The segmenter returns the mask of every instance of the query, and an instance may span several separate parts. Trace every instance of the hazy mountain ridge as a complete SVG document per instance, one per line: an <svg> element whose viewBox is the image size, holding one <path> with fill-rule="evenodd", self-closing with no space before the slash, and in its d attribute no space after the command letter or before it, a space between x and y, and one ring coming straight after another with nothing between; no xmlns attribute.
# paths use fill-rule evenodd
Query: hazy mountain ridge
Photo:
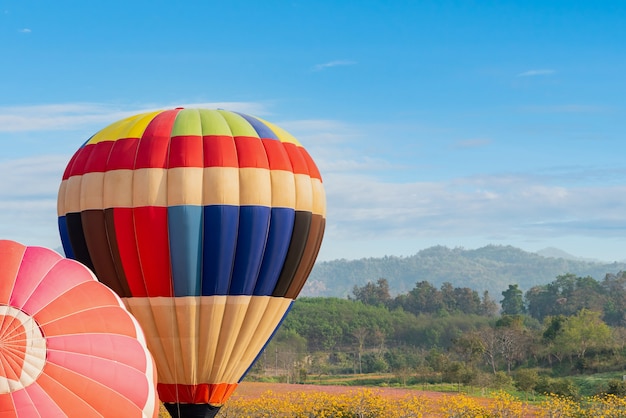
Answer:
<svg viewBox="0 0 626 418"><path fill-rule="evenodd" d="M316 263L302 292L301 296L327 296L346 297L351 294L354 286L362 286L370 281L374 282L380 278L384 278L388 280L392 294L404 293L410 290L420 281L427 281L439 288L443 282L450 282L456 287L468 287L481 292L487 289L494 300L500 300L502 291L507 289L509 284L517 284L525 291L533 286L546 284L552 281L559 275L570 273L580 276L590 276L597 280L602 280L607 273L615 274L626 269L626 263L622 262L606 263L577 258L555 249L550 249L552 254L559 254L560 257L549 257L510 246L489 245L478 249L449 248L442 246L430 247L408 257L387 256L379 258L365 258L357 260L335 260Z"/></svg>

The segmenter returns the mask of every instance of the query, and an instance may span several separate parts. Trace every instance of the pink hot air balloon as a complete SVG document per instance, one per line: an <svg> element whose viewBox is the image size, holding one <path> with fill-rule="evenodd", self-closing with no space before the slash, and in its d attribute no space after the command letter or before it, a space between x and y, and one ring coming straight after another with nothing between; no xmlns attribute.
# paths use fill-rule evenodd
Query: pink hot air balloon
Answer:
<svg viewBox="0 0 626 418"><path fill-rule="evenodd" d="M114 293L96 280L90 270L78 262L64 258L55 252L41 247L28 247L12 241L0 240L0 417L157 417L159 404L155 389L156 377L153 360L147 349L143 334L137 322Z"/></svg>

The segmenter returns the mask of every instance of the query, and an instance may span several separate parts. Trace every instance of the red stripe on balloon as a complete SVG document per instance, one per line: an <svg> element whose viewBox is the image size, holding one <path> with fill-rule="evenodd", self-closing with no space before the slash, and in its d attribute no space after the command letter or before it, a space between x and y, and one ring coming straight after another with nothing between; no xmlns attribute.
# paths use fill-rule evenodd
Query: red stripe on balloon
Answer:
<svg viewBox="0 0 626 418"><path fill-rule="evenodd" d="M107 163L107 171L123 169L133 169L135 162L139 140L139 138L124 138L114 141Z"/></svg>
<svg viewBox="0 0 626 418"><path fill-rule="evenodd" d="M85 167L88 159L92 152L95 145L91 144L83 147L79 149L75 155L76 158L74 160L68 176L69 177L81 175L85 173Z"/></svg>
<svg viewBox="0 0 626 418"><path fill-rule="evenodd" d="M272 170L282 170L292 172L293 170L289 157L282 142L276 140L270 139L263 139L262 141L269 164L269 168Z"/></svg>
<svg viewBox="0 0 626 418"><path fill-rule="evenodd" d="M208 383L195 385L173 384L167 384L159 383L157 387L159 398L162 402L171 403L192 403L196 404L203 403L208 403L214 405L220 405L224 404L238 386L238 383L222 383L212 384Z"/></svg>
<svg viewBox="0 0 626 418"><path fill-rule="evenodd" d="M150 206L148 207L139 207L133 209L136 240L142 274L146 290L146 296L151 297L163 296L168 297L173 296L172 284L167 220L167 207L160 207Z"/></svg>
<svg viewBox="0 0 626 418"><path fill-rule="evenodd" d="M77 158L79 153L78 154L78 150L72 157L68 163L64 171L62 178L62 180L65 180L69 178L73 169L73 167Z"/></svg>
<svg viewBox="0 0 626 418"><path fill-rule="evenodd" d="M301 148L294 144L290 143L284 143L284 146L287 153L291 162L294 174L304 174L308 175L309 171L308 166L305 159L298 149Z"/></svg>
<svg viewBox="0 0 626 418"><path fill-rule="evenodd" d="M171 138L169 154L169 168L182 167L203 167L203 141L201 136L179 136Z"/></svg>
<svg viewBox="0 0 626 418"><path fill-rule="evenodd" d="M312 158L305 148L301 147L298 148L298 149L305 160L307 165L310 177L318 179L322 182L321 174L318 168L314 162Z"/></svg>
<svg viewBox="0 0 626 418"><path fill-rule="evenodd" d="M147 296L147 292L142 273L137 246L135 238L133 208L113 208L113 220L115 231L116 241L119 252L119 256L121 263L121 267L124 273L132 296L141 297Z"/></svg>
<svg viewBox="0 0 626 418"><path fill-rule="evenodd" d="M237 152L233 137L227 136L208 135L203 137L203 143L204 167L239 167Z"/></svg>
<svg viewBox="0 0 626 418"><path fill-rule="evenodd" d="M85 164L84 171L85 173L96 172L104 172L106 169L107 162L112 148L114 143L113 141L105 141L94 144L90 155L87 160Z"/></svg>
<svg viewBox="0 0 626 418"><path fill-rule="evenodd" d="M167 168L169 145L171 132L178 110L168 110L157 114L150 122L146 128L140 140L134 169L146 168Z"/></svg>
<svg viewBox="0 0 626 418"><path fill-rule="evenodd" d="M240 136L234 138L240 168L262 168L269 169L269 165L265 151L261 141L259 138L247 137Z"/></svg>

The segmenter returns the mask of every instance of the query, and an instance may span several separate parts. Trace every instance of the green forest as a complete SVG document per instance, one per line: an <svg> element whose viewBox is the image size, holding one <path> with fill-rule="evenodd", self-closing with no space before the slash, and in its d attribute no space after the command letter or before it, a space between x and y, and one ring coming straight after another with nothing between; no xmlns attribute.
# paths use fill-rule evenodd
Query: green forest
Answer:
<svg viewBox="0 0 626 418"><path fill-rule="evenodd" d="M524 292L517 284L511 284L497 296L485 291L481 293L466 287L456 287L445 281L439 288L427 281L420 281L408 292L392 296L387 279L383 278L353 288L349 298L307 297L298 299L274 337L249 374L250 379L276 378L297 383L314 383L326 376L353 376L352 382L370 375L369 383L403 386L425 384L445 383L482 388L513 388L528 394L552 393L567 396L586 396L602 393L626 395L626 384L622 379L626 357L626 273L606 274L603 280L569 274L560 275L547 284L534 286Z"/></svg>

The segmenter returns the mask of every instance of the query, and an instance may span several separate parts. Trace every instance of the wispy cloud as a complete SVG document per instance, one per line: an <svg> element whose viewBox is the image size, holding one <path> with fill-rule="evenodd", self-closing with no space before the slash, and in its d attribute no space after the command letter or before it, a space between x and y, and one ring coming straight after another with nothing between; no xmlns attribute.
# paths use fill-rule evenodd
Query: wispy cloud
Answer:
<svg viewBox="0 0 626 418"><path fill-rule="evenodd" d="M0 186L0 211L3 215L0 219L0 238L15 240L27 245L41 245L56 249L60 244L57 228L56 201L57 193L63 171L68 160L68 156L48 155L4 161L0 161L0 177L4 179Z"/></svg>
<svg viewBox="0 0 626 418"><path fill-rule="evenodd" d="M556 73L556 71L551 69L538 69L534 70L530 70L517 74L517 77L525 77L540 76L551 75Z"/></svg>
<svg viewBox="0 0 626 418"><path fill-rule="evenodd" d="M462 178L433 182L391 183L369 178L332 173L325 180L328 197L328 217L334 225L333 240L344 240L373 239L378 236L393 237L438 237L496 235L506 236L519 235L534 236L591 235L597 234L610 235L616 224L622 226L615 233L623 233L623 227L626 223L626 196L626 188L620 185L594 188L544 184L525 176L503 178L495 175L472 178Z"/></svg>
<svg viewBox="0 0 626 418"><path fill-rule="evenodd" d="M321 71L330 68L338 66L348 66L358 64L354 61L350 60L334 60L336 61L331 61L326 63L318 64L313 67L313 71Z"/></svg>
<svg viewBox="0 0 626 418"><path fill-rule="evenodd" d="M89 103L74 103L26 106L18 106L0 107L0 132L24 132L47 131L74 130L91 126L98 127L138 113L159 109L164 109L176 107L191 107L220 108L239 111L261 116L268 113L265 105L261 103L249 102L209 102L203 103L156 105L140 106L132 108L128 106L124 108L108 105Z"/></svg>
<svg viewBox="0 0 626 418"><path fill-rule="evenodd" d="M29 28L23 28L18 31L21 33L30 33L33 31Z"/></svg>
<svg viewBox="0 0 626 418"><path fill-rule="evenodd" d="M565 104L563 105L545 105L525 106L520 108L521 110L529 112L548 113L585 113L602 112L608 109L601 106L588 105L570 104Z"/></svg>
<svg viewBox="0 0 626 418"><path fill-rule="evenodd" d="M486 146L490 144L491 143L491 139L481 138L477 138L475 139L471 139L461 140L454 143L453 146L456 148L478 148Z"/></svg>

